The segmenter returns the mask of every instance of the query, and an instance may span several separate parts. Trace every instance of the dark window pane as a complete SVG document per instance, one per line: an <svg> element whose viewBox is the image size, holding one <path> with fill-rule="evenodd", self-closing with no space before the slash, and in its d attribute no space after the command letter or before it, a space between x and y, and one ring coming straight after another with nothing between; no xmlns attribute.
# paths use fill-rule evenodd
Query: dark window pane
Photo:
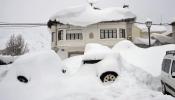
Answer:
<svg viewBox="0 0 175 100"><path fill-rule="evenodd" d="M108 32L105 31L105 38L108 38Z"/></svg>
<svg viewBox="0 0 175 100"><path fill-rule="evenodd" d="M172 66L171 72L175 72L175 61L173 61Z"/></svg>
<svg viewBox="0 0 175 100"><path fill-rule="evenodd" d="M164 66L163 70L167 73L169 73L169 72L171 61L170 59L165 59L165 61L163 65L164 65L163 68Z"/></svg>
<svg viewBox="0 0 175 100"><path fill-rule="evenodd" d="M109 30L109 38L113 38L113 30Z"/></svg>
<svg viewBox="0 0 175 100"><path fill-rule="evenodd" d="M75 34L71 33L71 40L74 40L75 38Z"/></svg>
<svg viewBox="0 0 175 100"><path fill-rule="evenodd" d="M70 40L70 34L68 32L66 35L66 39L69 40Z"/></svg>
<svg viewBox="0 0 175 100"><path fill-rule="evenodd" d="M79 33L76 33L75 35L75 39L79 39Z"/></svg>
<svg viewBox="0 0 175 100"><path fill-rule="evenodd" d="M63 40L63 30L59 30L58 33L58 40Z"/></svg>
<svg viewBox="0 0 175 100"><path fill-rule="evenodd" d="M122 29L122 38L123 38L127 37L125 35L125 29Z"/></svg>
<svg viewBox="0 0 175 100"><path fill-rule="evenodd" d="M52 42L54 42L54 36L55 32L52 32Z"/></svg>
<svg viewBox="0 0 175 100"><path fill-rule="evenodd" d="M81 32L79 35L79 39L82 40L83 38L83 36Z"/></svg>

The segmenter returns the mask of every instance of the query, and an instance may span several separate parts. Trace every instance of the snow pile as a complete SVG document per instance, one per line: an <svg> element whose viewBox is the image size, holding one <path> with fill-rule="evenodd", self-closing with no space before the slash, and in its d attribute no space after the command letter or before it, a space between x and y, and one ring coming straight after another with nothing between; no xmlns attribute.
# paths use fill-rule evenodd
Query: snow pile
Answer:
<svg viewBox="0 0 175 100"><path fill-rule="evenodd" d="M73 56L75 57L71 57L68 59L63 60L63 64L62 69L65 69L66 70L66 74L69 75L75 74L79 69L82 63L82 60L83 56Z"/></svg>
<svg viewBox="0 0 175 100"><path fill-rule="evenodd" d="M0 62L8 64L14 62L14 61L17 57L10 56L0 55Z"/></svg>
<svg viewBox="0 0 175 100"><path fill-rule="evenodd" d="M129 41L122 41L115 45L112 53L107 53L103 60L96 64L86 65L81 65L81 63L83 56L78 56L65 59L62 63L57 54L52 51L43 51L32 53L27 54L22 56L15 61L8 70L2 74L0 73L3 77L0 77L0 99L5 100L67 100L129 100L127 99L134 100L174 100L174 98L168 95L164 95L156 89L148 88L152 84L160 86L156 81L157 81L155 77L160 74L159 72L161 61L165 52L164 51L175 47L175 45L169 45L157 47L153 47L148 49L144 49L137 47ZM109 69L111 68L119 74L119 76L113 84L109 85L104 85L96 75L102 71L103 71L103 68L108 68L104 70L110 70ZM17 78L18 75L22 75L28 78L30 80L27 84L19 82ZM71 71L68 76L61 73L62 67L67 67ZM99 51L102 49L98 47L93 51ZM92 53L91 49L88 49L87 52L90 50ZM107 49L106 51L112 51ZM95 43L95 47L97 46ZM98 67L98 69L95 68Z"/></svg>
<svg viewBox="0 0 175 100"><path fill-rule="evenodd" d="M90 43L86 45L83 58L85 61L85 59L88 60L96 60L103 59L107 54L111 53L111 49L109 47L101 45L101 44L94 43Z"/></svg>
<svg viewBox="0 0 175 100"><path fill-rule="evenodd" d="M156 39L157 40L162 43L175 43L175 41L173 37L167 36L167 34L163 34L153 33L152 32L151 37Z"/></svg>
<svg viewBox="0 0 175 100"><path fill-rule="evenodd" d="M60 76L61 72L60 73L61 66L61 62L59 57L52 51L42 51L40 52L33 53L31 54L27 54L19 57L11 66L6 74L7 74L0 83L0 99L3 100L44 100L49 97L51 96L50 92L54 90L53 89L52 85L56 87L56 83L59 87L59 83L57 83L58 77ZM23 83L16 79L18 75L24 76L28 79L28 83Z"/></svg>
<svg viewBox="0 0 175 100"><path fill-rule="evenodd" d="M89 3L96 3L100 0L88 0Z"/></svg>
<svg viewBox="0 0 175 100"><path fill-rule="evenodd" d="M124 47L123 51L117 43L113 48L114 53L115 52L119 52L122 58L123 59L127 61L127 63L132 64L132 65L142 69L147 72L156 77L160 75L161 70L161 66L163 58L166 53L166 51L170 50L174 50L175 46L175 45L172 44L168 45L153 47L152 47L145 49L134 46L130 42L126 40L127 41L122 41L118 44L120 45L124 45L126 47L133 47L131 48L125 49Z"/></svg>
<svg viewBox="0 0 175 100"><path fill-rule="evenodd" d="M147 38L136 37L138 38L134 38L133 41L135 44L140 44L149 45L149 39ZM152 46L156 41L155 39L150 39L151 43Z"/></svg>
<svg viewBox="0 0 175 100"><path fill-rule="evenodd" d="M78 26L86 26L100 22L107 21L115 21L128 19L137 17L128 9L114 7L112 8L99 9L95 9L89 5L85 5L87 6L81 6L71 7L60 11L51 18L51 20L55 20L55 19L60 22L64 24L68 24Z"/></svg>
<svg viewBox="0 0 175 100"><path fill-rule="evenodd" d="M152 25L151 27L151 31L150 29L151 33L163 33L167 31L166 27L161 25ZM133 24L140 29L141 29L142 32L148 32L148 29L146 25L144 24Z"/></svg>

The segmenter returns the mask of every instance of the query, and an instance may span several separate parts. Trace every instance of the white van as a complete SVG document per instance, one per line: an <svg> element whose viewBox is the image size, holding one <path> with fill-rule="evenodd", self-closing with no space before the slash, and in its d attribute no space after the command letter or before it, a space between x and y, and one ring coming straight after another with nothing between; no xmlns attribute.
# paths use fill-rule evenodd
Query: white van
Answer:
<svg viewBox="0 0 175 100"><path fill-rule="evenodd" d="M162 64L161 79L162 89L162 93L165 94L170 94L174 96L175 96L175 50L171 50L173 51L167 51L165 56L164 57Z"/></svg>

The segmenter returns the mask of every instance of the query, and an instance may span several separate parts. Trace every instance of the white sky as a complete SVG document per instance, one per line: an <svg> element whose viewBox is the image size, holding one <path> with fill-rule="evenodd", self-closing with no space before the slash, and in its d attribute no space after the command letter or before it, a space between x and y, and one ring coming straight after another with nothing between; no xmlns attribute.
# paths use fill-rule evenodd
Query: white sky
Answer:
<svg viewBox="0 0 175 100"><path fill-rule="evenodd" d="M47 22L48 19L54 14L58 11L67 7L77 5L83 5L87 4L87 0L0 0L0 22ZM148 17L153 20L154 23L160 23L162 18L162 22L168 22L170 23L175 17L175 0L98 0L98 1L96 5L101 8L108 7L120 6L122 7L124 3L125 2L130 5L130 9L137 15L139 21L143 21Z"/></svg>

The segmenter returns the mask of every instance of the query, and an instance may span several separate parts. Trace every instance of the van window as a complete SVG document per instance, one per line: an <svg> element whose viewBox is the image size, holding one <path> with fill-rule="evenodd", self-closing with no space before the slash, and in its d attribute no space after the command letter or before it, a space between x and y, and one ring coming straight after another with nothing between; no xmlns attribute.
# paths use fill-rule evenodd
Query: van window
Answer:
<svg viewBox="0 0 175 100"><path fill-rule="evenodd" d="M171 71L172 72L170 73L175 72L175 61L173 60Z"/></svg>
<svg viewBox="0 0 175 100"><path fill-rule="evenodd" d="M167 73L169 73L169 72L171 61L170 59L164 59L162 65L162 70Z"/></svg>

